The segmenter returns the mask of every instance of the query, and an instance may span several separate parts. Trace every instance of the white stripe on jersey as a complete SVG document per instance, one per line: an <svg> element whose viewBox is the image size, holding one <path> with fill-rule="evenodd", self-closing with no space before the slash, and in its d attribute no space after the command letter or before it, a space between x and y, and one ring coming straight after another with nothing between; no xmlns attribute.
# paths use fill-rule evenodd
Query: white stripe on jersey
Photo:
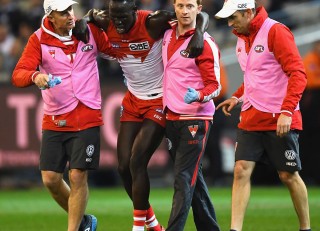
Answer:
<svg viewBox="0 0 320 231"><path fill-rule="evenodd" d="M120 64L127 82L127 86L130 92L136 97L144 100L148 100L158 98L163 95L163 73L164 71L162 59L162 39L155 42L151 48L146 58L142 62L142 58L127 54L126 57L117 60ZM100 54L102 58L109 59L115 59L104 54Z"/></svg>

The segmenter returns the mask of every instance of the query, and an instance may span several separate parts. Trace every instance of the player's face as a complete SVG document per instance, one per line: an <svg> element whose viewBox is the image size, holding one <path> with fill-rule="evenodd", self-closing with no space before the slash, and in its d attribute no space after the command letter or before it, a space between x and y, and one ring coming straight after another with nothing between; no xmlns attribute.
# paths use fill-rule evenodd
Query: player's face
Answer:
<svg viewBox="0 0 320 231"><path fill-rule="evenodd" d="M227 18L228 24L228 26L233 27L233 28L237 33L242 34L249 34L249 30L250 22L253 17L253 15L252 10L247 10L243 12L237 11L234 14Z"/></svg>
<svg viewBox="0 0 320 231"><path fill-rule="evenodd" d="M53 11L48 17L48 18L52 23L54 27L56 33L62 36L64 36L69 35L69 31L75 27L75 21L74 12L72 6L71 6L65 10L60 12L56 11Z"/></svg>
<svg viewBox="0 0 320 231"><path fill-rule="evenodd" d="M109 15L111 20L115 26L117 31L119 34L123 34L128 33L133 26L135 22L136 18L136 11L131 4L127 4L126 1L122 2L113 2L111 1L109 5Z"/></svg>
<svg viewBox="0 0 320 231"><path fill-rule="evenodd" d="M196 17L198 13L200 13L202 6L203 5L198 5L196 0L176 0L174 6L176 15L179 25L184 27L185 28L194 28L196 23Z"/></svg>

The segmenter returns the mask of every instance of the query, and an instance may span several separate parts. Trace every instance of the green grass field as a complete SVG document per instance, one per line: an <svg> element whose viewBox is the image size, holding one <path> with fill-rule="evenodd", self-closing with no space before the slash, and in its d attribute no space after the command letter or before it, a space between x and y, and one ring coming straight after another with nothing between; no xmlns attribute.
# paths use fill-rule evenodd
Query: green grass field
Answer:
<svg viewBox="0 0 320 231"><path fill-rule="evenodd" d="M46 190L40 189L32 189L34 190L11 191L0 191L0 231L65 231L67 222L67 216L55 203L49 196ZM250 202L245 219L243 231L298 231L298 224L288 192L284 187L279 187L261 188L253 187ZM132 205L122 188L110 189L91 189L90 197L87 212L97 215L98 220L98 231L130 231L132 223ZM222 231L229 231L231 188L210 188L210 193L216 209L218 220ZM172 193L172 189L152 189L151 198L150 200L153 206L159 221L166 226L170 210ZM320 188L309 188L309 199L311 219L313 231L320 231ZM192 231L196 230L193 224L192 215L191 211L184 231Z"/></svg>

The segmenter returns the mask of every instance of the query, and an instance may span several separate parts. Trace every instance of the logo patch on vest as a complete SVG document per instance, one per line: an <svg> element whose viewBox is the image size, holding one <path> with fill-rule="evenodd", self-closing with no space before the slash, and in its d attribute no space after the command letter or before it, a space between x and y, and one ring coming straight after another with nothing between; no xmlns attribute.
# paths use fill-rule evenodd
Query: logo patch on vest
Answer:
<svg viewBox="0 0 320 231"><path fill-rule="evenodd" d="M189 52L186 50L181 50L180 53L181 56L187 58L189 57Z"/></svg>
<svg viewBox="0 0 320 231"><path fill-rule="evenodd" d="M93 50L93 45L89 44L87 44L81 48L82 52L87 52Z"/></svg>
<svg viewBox="0 0 320 231"><path fill-rule="evenodd" d="M242 50L242 48L240 46L237 50L237 55L241 55L240 54Z"/></svg>
<svg viewBox="0 0 320 231"><path fill-rule="evenodd" d="M48 51L49 53L52 57L53 58L55 58L55 50L50 50Z"/></svg>
<svg viewBox="0 0 320 231"><path fill-rule="evenodd" d="M255 52L258 53L262 53L264 50L265 49L264 46L260 45L256 45L254 48Z"/></svg>

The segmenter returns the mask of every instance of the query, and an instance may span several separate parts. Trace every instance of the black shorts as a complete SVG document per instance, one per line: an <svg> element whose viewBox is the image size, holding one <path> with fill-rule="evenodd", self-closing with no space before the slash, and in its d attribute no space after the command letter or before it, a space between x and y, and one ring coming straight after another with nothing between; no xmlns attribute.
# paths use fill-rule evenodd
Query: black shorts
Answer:
<svg viewBox="0 0 320 231"><path fill-rule="evenodd" d="M293 172L301 170L301 163L299 155L299 145L298 141L299 135L298 131L292 130L285 136L281 138L276 135L276 131L245 131L238 128L236 149L235 156L235 160L245 160L250 161L267 163L271 162L271 163L277 170L282 171Z"/></svg>
<svg viewBox="0 0 320 231"><path fill-rule="evenodd" d="M68 162L69 164L69 169L80 169L85 170L96 169L99 167L100 151L100 127L94 127L78 132L62 132L56 131L44 130L42 134L42 138L40 158L40 170L54 171L63 173Z"/></svg>

